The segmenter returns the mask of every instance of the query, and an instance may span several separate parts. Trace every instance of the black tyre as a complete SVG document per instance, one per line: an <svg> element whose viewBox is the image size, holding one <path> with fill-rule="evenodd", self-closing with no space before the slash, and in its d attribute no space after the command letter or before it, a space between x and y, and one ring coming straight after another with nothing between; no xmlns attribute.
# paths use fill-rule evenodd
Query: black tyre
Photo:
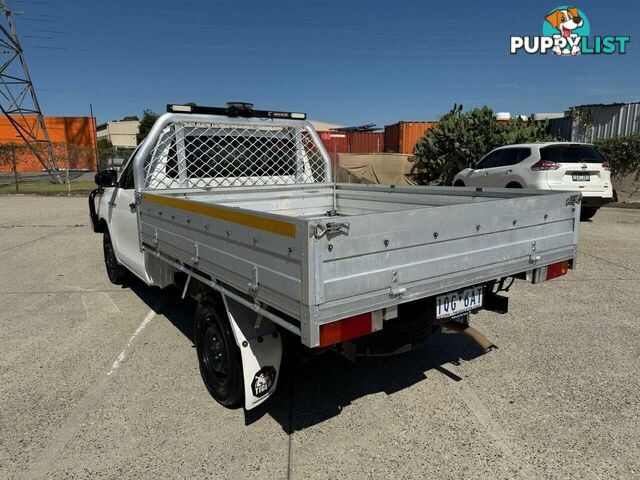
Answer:
<svg viewBox="0 0 640 480"><path fill-rule="evenodd" d="M599 208L589 207L582 207L581 211L580 216L581 221L586 221L592 218L596 213L598 209Z"/></svg>
<svg viewBox="0 0 640 480"><path fill-rule="evenodd" d="M197 354L201 376L209 392L218 403L229 408L235 408L242 405L244 398L242 365L240 352L235 340L225 313L221 312L215 305L211 299L204 299L198 304L195 314L195 337Z"/></svg>
<svg viewBox="0 0 640 480"><path fill-rule="evenodd" d="M105 265L108 277L111 283L118 285L122 285L127 280L128 274L127 270L118 262L108 230L104 232L103 239L103 248Z"/></svg>
<svg viewBox="0 0 640 480"><path fill-rule="evenodd" d="M459 180L458 180L454 182L453 186L456 187L464 187L465 185L463 181Z"/></svg>
<svg viewBox="0 0 640 480"><path fill-rule="evenodd" d="M516 188L520 189L524 188L520 184L516 182L513 182L509 184L504 188Z"/></svg>

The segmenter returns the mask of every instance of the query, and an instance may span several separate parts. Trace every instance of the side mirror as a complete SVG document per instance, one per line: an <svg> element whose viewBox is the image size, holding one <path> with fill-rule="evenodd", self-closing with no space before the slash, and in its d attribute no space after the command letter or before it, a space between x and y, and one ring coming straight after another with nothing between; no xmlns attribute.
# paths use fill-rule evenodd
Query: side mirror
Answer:
<svg viewBox="0 0 640 480"><path fill-rule="evenodd" d="M117 171L112 169L108 170L104 170L97 173L94 178L95 182L98 186L102 188L113 187L117 185Z"/></svg>

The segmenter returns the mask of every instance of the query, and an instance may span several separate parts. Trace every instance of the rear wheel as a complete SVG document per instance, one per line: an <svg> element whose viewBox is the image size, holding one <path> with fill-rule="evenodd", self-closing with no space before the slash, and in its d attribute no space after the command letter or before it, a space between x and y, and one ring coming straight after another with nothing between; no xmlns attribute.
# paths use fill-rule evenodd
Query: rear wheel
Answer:
<svg viewBox="0 0 640 480"><path fill-rule="evenodd" d="M524 188L519 183L515 182L512 182L507 185L506 184L506 188L520 188L518 189Z"/></svg>
<svg viewBox="0 0 640 480"><path fill-rule="evenodd" d="M127 280L127 270L118 262L108 230L105 230L103 237L103 247L105 266L110 282L117 285L122 285Z"/></svg>
<svg viewBox="0 0 640 480"><path fill-rule="evenodd" d="M581 221L585 221L591 219L596 213L598 209L599 208L589 207L583 207L581 210L580 217Z"/></svg>
<svg viewBox="0 0 640 480"><path fill-rule="evenodd" d="M460 180L456 180L453 185L453 186L458 187L463 187L465 186L464 182Z"/></svg>
<svg viewBox="0 0 640 480"><path fill-rule="evenodd" d="M225 314L216 307L213 300L209 298L201 301L198 305L195 315L195 341L201 376L209 392L217 402L226 407L231 408L239 407L243 401L243 378L241 356L230 326Z"/></svg>

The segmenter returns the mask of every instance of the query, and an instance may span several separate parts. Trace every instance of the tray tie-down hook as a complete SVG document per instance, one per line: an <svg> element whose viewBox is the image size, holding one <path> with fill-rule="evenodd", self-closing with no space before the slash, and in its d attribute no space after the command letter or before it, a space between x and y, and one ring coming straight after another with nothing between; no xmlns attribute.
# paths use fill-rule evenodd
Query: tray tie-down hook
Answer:
<svg viewBox="0 0 640 480"><path fill-rule="evenodd" d="M577 205L581 203L582 199L582 195L580 194L574 194L567 197L566 204L567 206L572 205Z"/></svg>
<svg viewBox="0 0 640 480"><path fill-rule="evenodd" d="M320 239L325 236L329 240L339 235L348 235L350 227L350 224L346 222L328 222L324 225L319 222L316 222L310 226L310 237L313 237L317 239Z"/></svg>
<svg viewBox="0 0 640 480"><path fill-rule="evenodd" d="M531 244L531 248L530 252L529 261L530 264L536 264L541 258L541 256L536 253L536 243L534 240Z"/></svg>

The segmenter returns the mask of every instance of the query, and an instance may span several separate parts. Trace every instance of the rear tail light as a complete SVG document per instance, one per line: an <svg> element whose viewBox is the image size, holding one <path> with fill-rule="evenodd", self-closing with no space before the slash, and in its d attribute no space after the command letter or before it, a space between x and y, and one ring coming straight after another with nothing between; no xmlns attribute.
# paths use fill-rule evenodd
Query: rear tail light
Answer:
<svg viewBox="0 0 640 480"><path fill-rule="evenodd" d="M373 331L372 320L372 311L330 323L321 325L319 330L320 342L320 346L323 347L338 343L361 336L371 333Z"/></svg>
<svg viewBox="0 0 640 480"><path fill-rule="evenodd" d="M609 162L605 162L601 165L603 169L607 171L611 171L611 167Z"/></svg>
<svg viewBox="0 0 640 480"><path fill-rule="evenodd" d="M540 160L530 167L531 172L532 171L539 171L556 170L560 168L560 164L551 161L545 160Z"/></svg>
<svg viewBox="0 0 640 480"><path fill-rule="evenodd" d="M569 261L563 261L561 262L555 263L547 266L547 271L546 280L550 280L567 274L569 267Z"/></svg>

